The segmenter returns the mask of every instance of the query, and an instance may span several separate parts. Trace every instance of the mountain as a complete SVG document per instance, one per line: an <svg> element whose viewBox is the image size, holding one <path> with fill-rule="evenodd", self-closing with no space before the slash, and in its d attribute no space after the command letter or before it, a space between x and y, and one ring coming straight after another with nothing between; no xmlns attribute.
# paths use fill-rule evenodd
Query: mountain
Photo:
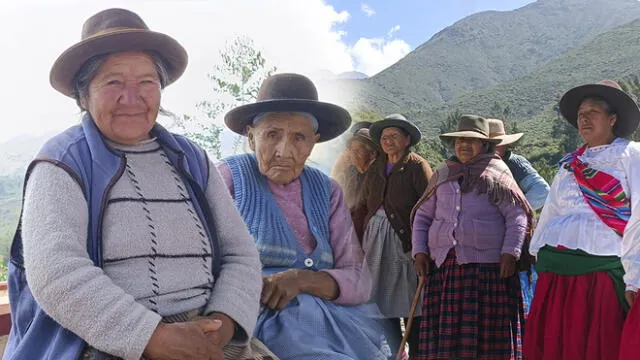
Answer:
<svg viewBox="0 0 640 360"><path fill-rule="evenodd" d="M336 80L334 85L350 96L350 102L346 105L352 108L363 107L381 113L426 109L450 102L461 96L509 82L534 73L600 35L640 17L640 2L633 0L540 0L521 8L508 12L488 11L471 15L442 30L398 62L374 76L360 80Z"/></svg>
<svg viewBox="0 0 640 360"><path fill-rule="evenodd" d="M413 117L429 124L429 114L442 114L456 109L463 112L488 113L492 105L496 103L508 105L512 112L512 117L516 119L530 119L540 113L545 107L558 101L562 93L571 88L578 85L607 79L620 80L640 73L640 36L640 18L601 34L543 66L529 74L497 85L490 88L463 95L447 103L412 112Z"/></svg>

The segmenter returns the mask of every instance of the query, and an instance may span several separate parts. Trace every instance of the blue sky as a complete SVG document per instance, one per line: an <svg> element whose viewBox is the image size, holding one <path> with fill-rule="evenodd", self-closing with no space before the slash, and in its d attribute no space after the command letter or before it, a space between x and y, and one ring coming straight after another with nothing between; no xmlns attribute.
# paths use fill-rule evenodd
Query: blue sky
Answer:
<svg viewBox="0 0 640 360"><path fill-rule="evenodd" d="M527 0L373 0L359 1L355 0L328 0L327 3L335 7L336 11L346 10L350 15L349 21L337 27L346 31L346 42L352 44L362 37L371 38L385 36L390 29L397 25L401 26L394 36L405 41L413 49L425 42L436 33L446 27L467 16L481 11L492 10L507 11L521 7L534 1ZM364 3L375 13L367 16L362 9Z"/></svg>

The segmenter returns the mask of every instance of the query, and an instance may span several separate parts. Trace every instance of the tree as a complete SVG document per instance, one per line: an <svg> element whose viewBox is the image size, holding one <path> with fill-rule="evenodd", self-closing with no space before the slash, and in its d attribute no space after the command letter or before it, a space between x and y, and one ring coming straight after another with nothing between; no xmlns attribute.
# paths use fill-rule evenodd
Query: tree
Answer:
<svg viewBox="0 0 640 360"><path fill-rule="evenodd" d="M244 36L238 36L232 42L228 43L224 49L220 51L221 63L215 66L213 71L207 75L213 85L212 90L213 100L204 99L195 106L200 116L185 115L176 119L176 124L185 131L185 135L219 158L222 157L221 141L222 127L216 124L216 120L233 107L255 101L262 81L275 72L276 68L270 65L261 51L259 51L251 38ZM234 141L233 152L237 153L242 142L242 137L238 135Z"/></svg>

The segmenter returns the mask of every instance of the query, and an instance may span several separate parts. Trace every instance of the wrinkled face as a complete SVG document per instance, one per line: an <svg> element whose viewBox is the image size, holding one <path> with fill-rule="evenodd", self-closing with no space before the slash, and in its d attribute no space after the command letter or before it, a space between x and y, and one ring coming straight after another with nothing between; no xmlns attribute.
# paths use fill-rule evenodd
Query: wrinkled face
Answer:
<svg viewBox="0 0 640 360"><path fill-rule="evenodd" d="M606 105L602 100L586 99L579 105L577 116L577 120L578 130L582 138L588 146L596 146L608 144L615 138L613 131L614 126L617 119L615 115L608 115Z"/></svg>
<svg viewBox="0 0 640 360"><path fill-rule="evenodd" d="M380 139L380 144L385 154L390 155L394 155L403 154L409 145L410 143L410 136L405 135L403 131L397 128L393 127L390 127L383 129Z"/></svg>
<svg viewBox="0 0 640 360"><path fill-rule="evenodd" d="M375 159L376 153L375 151L363 143L355 140L350 142L348 149L349 151L349 157L351 165L355 166L360 172L365 172L368 168L372 161Z"/></svg>
<svg viewBox="0 0 640 360"><path fill-rule="evenodd" d="M466 163L474 158L479 154L483 152L484 148L483 142L479 139L475 138L471 138L457 137L455 140L455 152L457 157L461 163Z"/></svg>
<svg viewBox="0 0 640 360"><path fill-rule="evenodd" d="M305 116L294 113L277 112L265 115L255 126L247 128L250 148L256 153L260 172L270 180L278 184L287 184L299 177L304 167L305 163L320 135L315 133L311 121Z"/></svg>
<svg viewBox="0 0 640 360"><path fill-rule="evenodd" d="M124 144L134 144L149 137L149 132L155 124L160 105L161 93L161 82L152 58L147 54L140 52L124 52L109 56L89 85L89 93L88 98L82 100L84 108L91 114L102 134L112 141Z"/></svg>

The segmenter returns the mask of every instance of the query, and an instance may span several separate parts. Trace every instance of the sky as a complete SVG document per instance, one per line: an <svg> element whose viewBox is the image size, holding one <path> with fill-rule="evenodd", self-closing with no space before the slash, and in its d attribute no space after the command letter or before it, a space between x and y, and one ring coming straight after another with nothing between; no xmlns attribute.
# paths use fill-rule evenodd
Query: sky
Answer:
<svg viewBox="0 0 640 360"><path fill-rule="evenodd" d="M49 84L49 70L56 58L67 48L79 40L82 23L97 11L112 7L123 7L138 13L152 30L163 32L177 39L189 52L189 64L183 77L163 91L163 106L177 114L192 114L195 110L195 104L204 99L210 99L211 89L207 76L219 60L219 51L238 35L250 36L279 72L298 72L313 77L323 69L335 73L359 71L371 76L396 62L439 31L466 16L482 10L508 11L531 2L527 0L394 0L372 0L365 2L346 0L133 0L126 1L96 0L0 0L0 66L3 82L0 86L0 103L3 109L0 124L0 143L23 136L37 136L58 132L79 121L79 113L74 101L56 92Z"/></svg>

